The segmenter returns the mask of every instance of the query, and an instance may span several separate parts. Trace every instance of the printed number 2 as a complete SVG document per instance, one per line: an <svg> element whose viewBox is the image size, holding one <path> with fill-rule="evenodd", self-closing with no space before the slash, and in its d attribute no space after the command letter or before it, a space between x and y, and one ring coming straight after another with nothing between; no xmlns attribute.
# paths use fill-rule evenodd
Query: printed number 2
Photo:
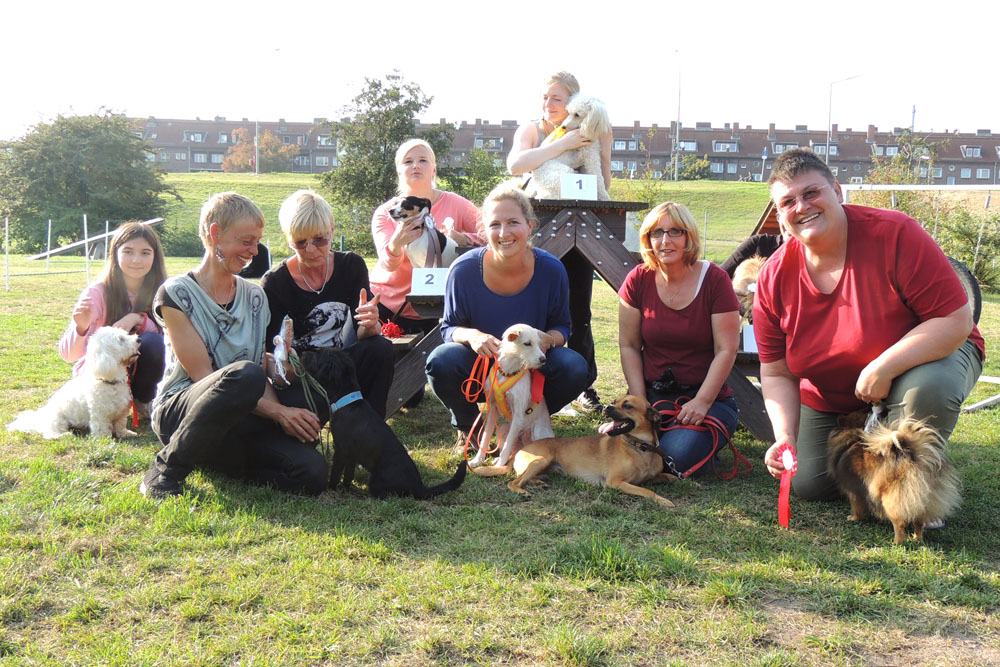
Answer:
<svg viewBox="0 0 1000 667"><path fill-rule="evenodd" d="M427 274L425 278L425 285L433 285L434 283L434 275L432 274Z"/></svg>

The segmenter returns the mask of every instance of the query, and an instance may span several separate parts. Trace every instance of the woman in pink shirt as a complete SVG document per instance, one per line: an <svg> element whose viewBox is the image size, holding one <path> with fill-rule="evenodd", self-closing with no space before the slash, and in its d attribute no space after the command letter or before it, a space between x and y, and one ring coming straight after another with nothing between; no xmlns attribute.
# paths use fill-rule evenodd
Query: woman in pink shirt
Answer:
<svg viewBox="0 0 1000 667"><path fill-rule="evenodd" d="M69 324L59 342L59 353L66 362L75 363L73 374L77 375L83 365L87 342L91 334L102 326L115 326L140 336L140 356L133 369L131 384L134 399L140 412L146 413L148 404L153 398L165 367L163 333L150 314L153 296L166 278L163 250L158 236L153 228L143 223L134 221L122 224L112 237L105 266L97 282L84 289L75 305Z"/></svg>
<svg viewBox="0 0 1000 667"><path fill-rule="evenodd" d="M389 216L389 211L400 199L395 197L377 208L372 219L372 232L378 259L370 274L370 282L373 293L381 294L379 305L380 318L387 321L395 316L394 322L406 333L428 332L437 325L438 319L422 319L405 300L410 291L413 268L405 252L407 245L417 239L423 230L408 230ZM432 203L431 214L440 230L449 236L460 246L481 246L483 242L478 232L479 211L473 204L461 196L436 188L436 159L432 148L425 140L411 139L400 146L395 155L400 197L413 196L429 199ZM451 217L455 224L444 227L444 220Z"/></svg>

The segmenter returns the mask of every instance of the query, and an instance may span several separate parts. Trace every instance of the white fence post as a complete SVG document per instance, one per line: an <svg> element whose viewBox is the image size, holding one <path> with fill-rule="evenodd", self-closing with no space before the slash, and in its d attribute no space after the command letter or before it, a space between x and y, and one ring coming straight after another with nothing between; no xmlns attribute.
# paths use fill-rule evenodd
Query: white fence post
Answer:
<svg viewBox="0 0 1000 667"><path fill-rule="evenodd" d="M105 249L104 247L105 252L104 256L106 260L107 259L109 247L109 238L108 234L109 230L109 222L107 219L105 222L105 239L104 237L105 245Z"/></svg>
<svg viewBox="0 0 1000 667"><path fill-rule="evenodd" d="M9 262L9 218L5 217L5 239L4 243L5 249L5 283L6 291L10 292L10 286L9 279L10 275Z"/></svg>
<svg viewBox="0 0 1000 667"><path fill-rule="evenodd" d="M51 226L52 222L51 219L48 219L47 231L46 264L46 273L48 273L49 267L50 258L49 254L51 250Z"/></svg>
<svg viewBox="0 0 1000 667"><path fill-rule="evenodd" d="M88 226L87 225L87 215L83 213L84 250L86 271L87 277L87 285L90 285L90 267Z"/></svg>

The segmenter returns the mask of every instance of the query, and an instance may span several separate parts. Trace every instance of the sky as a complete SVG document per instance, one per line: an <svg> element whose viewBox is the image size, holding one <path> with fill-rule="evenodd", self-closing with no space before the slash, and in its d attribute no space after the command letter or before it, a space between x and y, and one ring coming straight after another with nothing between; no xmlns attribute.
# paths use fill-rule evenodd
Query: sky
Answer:
<svg viewBox="0 0 1000 667"><path fill-rule="evenodd" d="M685 127L700 122L722 125L827 128L828 117L842 129L910 127L923 131L1000 132L1000 55L993 32L1000 16L1000 3L959 0L937 4L845 0L838 3L772 2L658 2L592 3L482 3L445 1L347 0L343 2L186 0L163 3L89 2L6 2L0 10L0 139L13 139L60 114L90 114L104 108L138 117L251 119L300 121L339 117L366 81L396 71L434 98L422 121L529 120L538 118L544 84L550 73L565 69L576 75L584 92L604 99L615 125L667 125L679 116Z"/></svg>

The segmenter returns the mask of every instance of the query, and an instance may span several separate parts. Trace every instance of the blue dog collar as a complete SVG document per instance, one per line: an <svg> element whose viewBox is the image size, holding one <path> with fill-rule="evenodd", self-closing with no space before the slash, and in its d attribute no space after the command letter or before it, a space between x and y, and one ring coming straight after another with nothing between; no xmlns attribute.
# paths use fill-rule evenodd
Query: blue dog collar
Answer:
<svg viewBox="0 0 1000 667"><path fill-rule="evenodd" d="M346 406L347 405L357 401L362 400L362 395L358 390L342 397L330 405L331 413L336 411Z"/></svg>

